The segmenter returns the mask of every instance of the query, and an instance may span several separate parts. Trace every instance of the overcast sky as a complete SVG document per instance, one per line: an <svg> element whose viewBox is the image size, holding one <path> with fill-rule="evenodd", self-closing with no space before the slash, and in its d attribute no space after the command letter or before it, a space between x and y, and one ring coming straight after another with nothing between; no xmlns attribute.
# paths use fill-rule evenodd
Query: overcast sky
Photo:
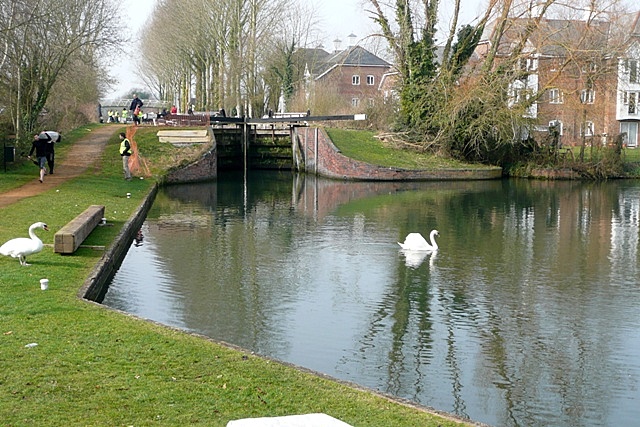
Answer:
<svg viewBox="0 0 640 427"><path fill-rule="evenodd" d="M376 30L375 24L371 21L369 13L365 12L367 2L363 0L316 0L315 3L321 16L322 24L321 28L325 36L321 42L326 50L331 51L334 47L333 40L338 39L342 40L342 48L346 47L349 35L353 33L360 39ZM136 58L135 43L129 45L130 52L119 60L117 65L111 69L111 73L119 82L106 97L114 97L123 95L130 90L136 88L141 88L145 85L136 75L133 62L129 58ZM124 20L123 24L130 28L130 34L137 34L150 15L157 0L135 0L119 2ZM465 19L470 20L477 15L478 9L483 0L464 0L464 12ZM450 2L443 2L442 8L446 7ZM180 31L180 27L175 30Z"/></svg>

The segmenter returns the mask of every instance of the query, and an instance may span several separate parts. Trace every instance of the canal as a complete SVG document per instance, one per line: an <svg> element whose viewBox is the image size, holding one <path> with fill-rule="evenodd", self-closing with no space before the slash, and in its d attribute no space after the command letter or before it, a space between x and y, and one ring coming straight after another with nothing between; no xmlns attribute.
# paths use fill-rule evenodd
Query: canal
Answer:
<svg viewBox="0 0 640 427"><path fill-rule="evenodd" d="M475 182L341 182L276 172L252 172L249 177L222 175L217 182L163 188L103 301L105 305L219 340L441 410L496 426L579 426L634 425L640 418L640 285L638 274L640 235L640 181L593 183L504 180ZM397 243L412 231L427 236L432 229L439 229L439 250L431 254L403 253Z"/></svg>

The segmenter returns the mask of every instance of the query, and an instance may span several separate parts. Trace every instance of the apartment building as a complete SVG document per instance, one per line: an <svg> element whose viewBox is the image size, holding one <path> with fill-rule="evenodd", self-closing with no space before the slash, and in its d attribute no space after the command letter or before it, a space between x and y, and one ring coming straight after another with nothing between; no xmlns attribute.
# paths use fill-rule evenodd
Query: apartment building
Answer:
<svg viewBox="0 0 640 427"><path fill-rule="evenodd" d="M495 47L495 23L487 26L483 39L476 50L477 57L481 60L494 48L497 62L511 61L514 68L514 80L510 86L510 99L512 103L527 102L528 106L525 117L532 119L536 125L534 129L538 139L544 138L552 125L559 132L562 145L609 144L619 135L623 134L628 147L638 147L638 124L640 120L640 77L638 73L640 64L640 12L618 16L615 22L550 19L544 19L532 26L532 19L521 18L509 20L506 31ZM519 46L524 34L526 40L517 57L513 58L513 51Z"/></svg>

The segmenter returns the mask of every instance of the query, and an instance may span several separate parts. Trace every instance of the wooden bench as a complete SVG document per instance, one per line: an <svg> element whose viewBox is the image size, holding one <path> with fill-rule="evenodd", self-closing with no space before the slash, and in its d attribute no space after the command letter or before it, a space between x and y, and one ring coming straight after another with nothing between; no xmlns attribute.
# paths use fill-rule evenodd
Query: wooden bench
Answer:
<svg viewBox="0 0 640 427"><path fill-rule="evenodd" d="M54 253L69 254L74 253L86 238L101 221L104 216L105 206L99 205L92 205L63 227L54 235Z"/></svg>

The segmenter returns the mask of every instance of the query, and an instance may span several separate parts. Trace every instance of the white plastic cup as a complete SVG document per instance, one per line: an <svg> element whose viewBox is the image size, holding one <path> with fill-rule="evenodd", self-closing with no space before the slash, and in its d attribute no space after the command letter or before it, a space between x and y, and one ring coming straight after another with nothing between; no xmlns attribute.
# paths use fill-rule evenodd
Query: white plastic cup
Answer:
<svg viewBox="0 0 640 427"><path fill-rule="evenodd" d="M47 290L49 285L49 280L47 279L41 279L40 282L41 290Z"/></svg>
<svg viewBox="0 0 640 427"><path fill-rule="evenodd" d="M107 219L108 218L103 217L101 220L101 225L106 225Z"/></svg>

